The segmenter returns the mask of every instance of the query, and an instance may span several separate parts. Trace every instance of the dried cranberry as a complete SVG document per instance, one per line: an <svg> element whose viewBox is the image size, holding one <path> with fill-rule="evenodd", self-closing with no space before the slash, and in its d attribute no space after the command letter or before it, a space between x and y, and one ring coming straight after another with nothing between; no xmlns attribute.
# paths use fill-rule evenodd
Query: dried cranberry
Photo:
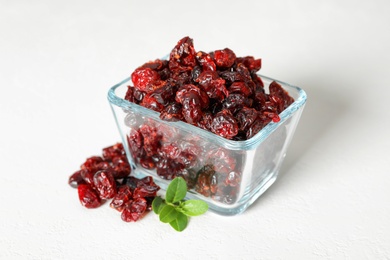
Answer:
<svg viewBox="0 0 390 260"><path fill-rule="evenodd" d="M79 170L77 171L69 177L68 183L71 187L76 188L79 186L77 185L84 183L84 180L81 174L81 171L83 170Z"/></svg>
<svg viewBox="0 0 390 260"><path fill-rule="evenodd" d="M253 100L248 98L241 94L233 93L231 93L224 101L222 105L223 108L228 110L232 113L234 114L238 111L245 106L250 107L251 107Z"/></svg>
<svg viewBox="0 0 390 260"><path fill-rule="evenodd" d="M131 78L135 88L141 91L146 92L147 92L149 85L154 83L155 82L160 79L160 77L158 73L150 68L142 68L142 67L137 69L131 74Z"/></svg>
<svg viewBox="0 0 390 260"><path fill-rule="evenodd" d="M236 56L234 52L228 48L226 48L222 50L216 50L213 54L214 59L217 66L220 67L231 67L234 63L236 59Z"/></svg>
<svg viewBox="0 0 390 260"><path fill-rule="evenodd" d="M278 113L282 112L285 109L292 103L293 103L294 99L291 97L289 95L281 86L281 85L274 81L270 84L269 88L270 92L270 98L276 105L278 109Z"/></svg>
<svg viewBox="0 0 390 260"><path fill-rule="evenodd" d="M250 56L247 56L243 57L237 58L237 63L241 63L246 67L247 67L249 71L255 71L255 72L260 70L261 68L261 59L254 59L254 57Z"/></svg>
<svg viewBox="0 0 390 260"><path fill-rule="evenodd" d="M197 122L197 126L205 130L206 130L210 131L212 122L213 121L213 117L211 113L207 112L205 113L204 113L202 118Z"/></svg>
<svg viewBox="0 0 390 260"><path fill-rule="evenodd" d="M237 161L236 161L235 157L233 157L229 151L225 149L220 147L209 151L206 156L207 160L207 164L212 165L214 170L219 173L223 173L226 174L232 171L236 168Z"/></svg>
<svg viewBox="0 0 390 260"><path fill-rule="evenodd" d="M117 192L116 183L114 177L113 177L111 172L106 170L103 170L96 172L94 176L94 185L99 193L100 198L105 199L109 199L115 196L116 192Z"/></svg>
<svg viewBox="0 0 390 260"><path fill-rule="evenodd" d="M154 94L146 94L142 101L141 101L140 105L152 110L159 112L163 110L164 106L161 103L157 102L156 96L155 98L153 95Z"/></svg>
<svg viewBox="0 0 390 260"><path fill-rule="evenodd" d="M160 141L161 137L158 133L157 128L151 126L146 124L145 124L140 127L139 132L142 134L143 138L143 147L145 151L147 156L151 156L157 153L157 149L158 149L160 145Z"/></svg>
<svg viewBox="0 0 390 260"><path fill-rule="evenodd" d="M100 169L99 167L99 163L103 162L103 158L99 156L93 156L89 158L81 165L81 169L83 170L87 170L93 172L93 173Z"/></svg>
<svg viewBox="0 0 390 260"><path fill-rule="evenodd" d="M210 55L204 52L200 51L196 54L196 58L198 62L202 67L203 71L216 71L216 66L213 60Z"/></svg>
<svg viewBox="0 0 390 260"><path fill-rule="evenodd" d="M185 168L177 174L177 177L182 177L186 182L188 189L190 189L194 188L196 183L197 173L192 169Z"/></svg>
<svg viewBox="0 0 390 260"><path fill-rule="evenodd" d="M125 177L129 175L131 171L131 169L127 159L123 154L122 156L114 157L111 164L111 172L115 180L116 179L120 179Z"/></svg>
<svg viewBox="0 0 390 260"><path fill-rule="evenodd" d="M178 103L182 103L182 105L185 101L186 100L191 99L195 99L197 100L193 102L195 103L199 103L199 105L203 108L207 108L209 104L209 99L207 95L203 90L196 86L192 84L185 84L187 85L183 85L177 92L175 98Z"/></svg>
<svg viewBox="0 0 390 260"><path fill-rule="evenodd" d="M152 157L141 157L140 159L140 163L142 167L146 169L151 169L149 170L156 168L155 163Z"/></svg>
<svg viewBox="0 0 390 260"><path fill-rule="evenodd" d="M181 104L177 103L172 103L164 108L162 112L161 110L160 117L162 119L168 121L175 121L182 120L183 118L182 112L182 108Z"/></svg>
<svg viewBox="0 0 390 260"><path fill-rule="evenodd" d="M206 165L198 172L198 176L195 188L196 191L206 197L212 196L211 195L211 189L210 191L211 180L213 177L215 173L215 172L212 166L210 165Z"/></svg>
<svg viewBox="0 0 390 260"><path fill-rule="evenodd" d="M244 95L246 97L247 97L251 96L253 91L252 90L246 83L242 82L233 82L231 86L229 88L229 93L238 93Z"/></svg>
<svg viewBox="0 0 390 260"><path fill-rule="evenodd" d="M126 203L132 200L132 193L129 186L125 185L126 186L121 186L118 190L117 194L114 196L109 206L121 212L125 206Z"/></svg>
<svg viewBox="0 0 390 260"><path fill-rule="evenodd" d="M101 205L101 201L99 196L97 193L90 185L86 184L80 184L78 187L78 193L81 204L87 208L96 208L100 206Z"/></svg>
<svg viewBox="0 0 390 260"><path fill-rule="evenodd" d="M196 64L196 53L193 45L193 41L192 39L188 37L183 37L185 38L181 39L173 49L170 54L169 63L169 69L176 72L191 71Z"/></svg>
<svg viewBox="0 0 390 260"><path fill-rule="evenodd" d="M225 85L225 80L219 77L218 73L214 71L203 71L196 80L199 84L202 87L209 97L209 98L213 98L219 100L223 100L228 94L228 92Z"/></svg>
<svg viewBox="0 0 390 260"><path fill-rule="evenodd" d="M146 211L148 205L146 199L142 198L137 198L137 199L127 202L122 212L121 217L123 221L128 222L134 222L138 220L143 216Z"/></svg>
<svg viewBox="0 0 390 260"><path fill-rule="evenodd" d="M239 128L239 130L244 131L246 132L251 125L258 119L258 111L254 110L256 109L245 107L243 107L236 115L237 120Z"/></svg>
<svg viewBox="0 0 390 260"><path fill-rule="evenodd" d="M229 110L224 109L220 112L218 112L214 117L211 126L211 131L216 134L225 138L230 139L236 135L237 135L238 131L238 127L237 122L232 114Z"/></svg>
<svg viewBox="0 0 390 260"><path fill-rule="evenodd" d="M83 177L84 182L88 184L92 187L94 187L94 183L93 178L96 171L92 171L87 169L82 169L80 172L82 179Z"/></svg>
<svg viewBox="0 0 390 260"><path fill-rule="evenodd" d="M136 103L136 100L134 96L134 87L130 86L129 85L127 91L125 95L125 100L127 100L131 102Z"/></svg>
<svg viewBox="0 0 390 260"><path fill-rule="evenodd" d="M173 85L168 83L162 87L154 91L151 96L154 97L157 102L165 106L166 105L174 100L177 88Z"/></svg>
<svg viewBox="0 0 390 260"><path fill-rule="evenodd" d="M102 153L104 160L108 160L112 161L115 157L122 156L126 155L125 154L124 148L122 143L116 143L116 144L102 149Z"/></svg>

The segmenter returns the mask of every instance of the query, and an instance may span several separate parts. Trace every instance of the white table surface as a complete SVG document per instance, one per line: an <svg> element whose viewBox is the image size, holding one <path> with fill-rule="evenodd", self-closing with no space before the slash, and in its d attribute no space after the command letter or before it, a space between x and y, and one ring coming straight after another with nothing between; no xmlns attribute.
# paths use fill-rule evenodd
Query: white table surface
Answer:
<svg viewBox="0 0 390 260"><path fill-rule="evenodd" d="M334 0L260 1L54 1L0 0L0 161L0 259L390 259L390 113L388 108L390 101L390 4L389 0L355 1ZM263 59L262 74L302 87L308 93L308 101L278 179L274 185L243 214L233 217L223 217L210 212L191 220L187 229L182 234L159 222L153 213L136 223L126 223L107 205L95 210L88 210L80 206L76 191L68 186L67 179L87 157L101 153L101 148L121 140L106 98L108 88L128 76L134 68L146 61L160 57L169 52L179 39L187 35L193 38L197 50L233 49L239 56L252 55Z"/></svg>

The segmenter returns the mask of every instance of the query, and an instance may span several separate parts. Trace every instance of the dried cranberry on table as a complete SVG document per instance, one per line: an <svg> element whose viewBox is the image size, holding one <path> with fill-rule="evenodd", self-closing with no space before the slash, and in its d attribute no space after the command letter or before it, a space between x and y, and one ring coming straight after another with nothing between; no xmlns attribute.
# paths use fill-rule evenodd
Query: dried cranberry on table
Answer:
<svg viewBox="0 0 390 260"><path fill-rule="evenodd" d="M96 208L100 206L107 200L112 199L109 206L122 213L121 218L127 222L138 220L151 210L151 204L160 187L155 184L152 177L147 177L140 179L130 176L131 168L126 156L122 143L118 143L112 146L102 149L102 156L93 156L89 158L80 166L80 170L77 171L70 176L68 182L70 186L78 189L78 195L81 204L87 208ZM139 140L135 142L141 142L144 140Z"/></svg>

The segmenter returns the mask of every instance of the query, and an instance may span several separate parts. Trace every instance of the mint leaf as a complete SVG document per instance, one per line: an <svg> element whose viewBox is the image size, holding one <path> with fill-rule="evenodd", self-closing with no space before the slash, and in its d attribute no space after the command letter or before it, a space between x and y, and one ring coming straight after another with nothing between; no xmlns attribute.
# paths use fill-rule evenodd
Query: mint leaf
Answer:
<svg viewBox="0 0 390 260"><path fill-rule="evenodd" d="M208 205L206 202L198 200L188 200L181 204L180 209L181 212L188 216L198 216L204 214L208 209Z"/></svg>
<svg viewBox="0 0 390 260"><path fill-rule="evenodd" d="M178 212L177 218L172 221L168 223L177 231L180 232L184 230L187 226L188 222L188 217L182 213L180 212Z"/></svg>
<svg viewBox="0 0 390 260"><path fill-rule="evenodd" d="M164 205L160 211L159 216L160 221L164 223L169 223L176 219L179 212L173 206L169 205Z"/></svg>
<svg viewBox="0 0 390 260"><path fill-rule="evenodd" d="M182 177L177 177L172 180L167 189L166 192L165 200L158 196L154 198L152 204L152 208L154 212L158 215L161 222L165 223L169 223L176 231L181 232L186 228L188 224L188 220L189 216L196 216L200 215L204 213L208 210L208 205L206 202L198 200L192 200L184 201L185 196L187 192L187 185L185 181Z"/></svg>
<svg viewBox="0 0 390 260"><path fill-rule="evenodd" d="M182 177L178 177L174 179L173 179L171 183L169 185L167 189L165 198L166 202L171 203L175 203L181 201L185 197L187 190L187 185L185 181Z"/></svg>
<svg viewBox="0 0 390 260"><path fill-rule="evenodd" d="M157 196L156 196L153 201L152 204L152 208L155 214L159 214L164 205L166 205L161 197Z"/></svg>

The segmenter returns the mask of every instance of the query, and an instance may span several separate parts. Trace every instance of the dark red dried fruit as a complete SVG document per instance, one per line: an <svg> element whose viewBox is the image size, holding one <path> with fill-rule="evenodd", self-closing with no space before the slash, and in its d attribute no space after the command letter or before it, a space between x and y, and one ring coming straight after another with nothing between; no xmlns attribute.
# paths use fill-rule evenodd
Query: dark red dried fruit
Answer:
<svg viewBox="0 0 390 260"><path fill-rule="evenodd" d="M248 68L249 71L255 71L255 72L260 70L261 68L261 59L254 59L254 57L252 56L247 56L243 57L237 58L237 63L243 63L244 66Z"/></svg>
<svg viewBox="0 0 390 260"><path fill-rule="evenodd" d="M87 208L96 208L100 206L101 205L101 201L99 196L97 193L90 185L86 184L81 184L79 185L78 186L78 193L81 204Z"/></svg>
<svg viewBox="0 0 390 260"><path fill-rule="evenodd" d="M115 180L116 179L120 179L125 177L129 175L131 171L131 169L127 159L125 156L117 156L119 157L114 157L111 164L111 172Z"/></svg>
<svg viewBox="0 0 390 260"><path fill-rule="evenodd" d="M138 220L143 216L147 209L148 204L145 198L138 198L137 199L127 202L122 212L121 217L123 221L128 222L134 222Z"/></svg>
<svg viewBox="0 0 390 260"><path fill-rule="evenodd" d="M113 198L116 194L117 191L116 184L114 177L113 177L111 172L106 170L103 170L96 172L94 176L94 185L99 194L100 198L104 199L108 199Z"/></svg>
<svg viewBox="0 0 390 260"><path fill-rule="evenodd" d="M238 126L237 122L232 114L229 110L225 109L217 113L213 119L211 126L211 131L216 134L225 138L230 139L236 135L237 135L238 131Z"/></svg>
<svg viewBox="0 0 390 260"><path fill-rule="evenodd" d="M256 109L245 107L243 107L236 115L237 120L240 132L241 131L247 132L249 127L258 119L258 111L254 110Z"/></svg>
<svg viewBox="0 0 390 260"><path fill-rule="evenodd" d="M144 124L140 127L139 132L142 134L143 138L143 147L145 151L147 156L151 156L157 153L157 149L158 149L160 145L160 141L161 137L158 133L157 128L150 126L146 124Z"/></svg>
<svg viewBox="0 0 390 260"><path fill-rule="evenodd" d="M228 92L225 85L225 81L224 79L219 77L218 73L214 71L203 71L196 80L196 81L203 89L207 94L209 98L211 98L219 100L223 100L228 94Z"/></svg>
<svg viewBox="0 0 390 260"><path fill-rule="evenodd" d="M99 156L93 156L89 158L81 165L81 169L83 170L87 170L93 172L93 173L100 169L99 167L99 163L103 162L103 158Z"/></svg>
<svg viewBox="0 0 390 260"><path fill-rule="evenodd" d="M213 60L210 55L204 52L201 51L196 54L196 58L198 62L202 67L202 70L205 71L216 71L216 66Z"/></svg>
<svg viewBox="0 0 390 260"><path fill-rule="evenodd" d="M213 54L214 59L217 66L226 68L231 67L234 63L236 59L236 56L234 52L228 48L226 48L222 50L216 50Z"/></svg>
<svg viewBox="0 0 390 260"><path fill-rule="evenodd" d="M161 103L157 102L156 98L152 95L154 94L146 94L142 101L141 101L140 105L152 110L159 112L163 110L164 106Z"/></svg>
<svg viewBox="0 0 390 260"><path fill-rule="evenodd" d="M161 110L160 117L162 119L168 121L178 121L183 119L182 108L181 104L177 103L172 103L164 108L162 112Z"/></svg>
<svg viewBox="0 0 390 260"><path fill-rule="evenodd" d="M118 157L125 156L125 152L122 143L116 143L116 144L102 149L102 155L104 160L108 160L111 161L116 157Z"/></svg>
<svg viewBox="0 0 390 260"><path fill-rule="evenodd" d="M289 95L281 86L281 85L274 81L270 84L269 88L270 92L270 100L271 100L276 104L277 108L277 112L280 113L285 109L291 104L294 102L294 99L291 97Z"/></svg>
<svg viewBox="0 0 390 260"><path fill-rule="evenodd" d="M77 171L69 177L68 183L71 187L76 188L77 188L79 184L81 184L85 182L81 174L81 170L79 170Z"/></svg>
<svg viewBox="0 0 390 260"><path fill-rule="evenodd" d="M113 198L109 206L121 212L124 208L126 203L132 200L132 193L129 186L125 185L120 187L117 193Z"/></svg>
<svg viewBox="0 0 390 260"><path fill-rule="evenodd" d="M173 49L170 54L169 63L169 69L172 71L176 72L191 71L196 65L196 53L193 45L193 41L192 39L188 37L183 37L185 38L181 39Z"/></svg>
<svg viewBox="0 0 390 260"><path fill-rule="evenodd" d="M144 68L140 67L142 68L138 68L131 74L131 78L135 88L141 91L146 92L151 84L155 83L156 81L160 79L160 77L158 73L150 68Z"/></svg>
<svg viewBox="0 0 390 260"><path fill-rule="evenodd" d="M211 195L211 187L210 187L212 179L215 173L215 172L212 166L210 165L205 165L198 173L198 177L197 182L195 188L196 191L206 197L212 196Z"/></svg>
<svg viewBox="0 0 390 260"><path fill-rule="evenodd" d="M246 83L242 82L233 82L231 86L229 88L229 93L238 93L244 95L246 97L247 97L251 96L253 92L251 88Z"/></svg>

